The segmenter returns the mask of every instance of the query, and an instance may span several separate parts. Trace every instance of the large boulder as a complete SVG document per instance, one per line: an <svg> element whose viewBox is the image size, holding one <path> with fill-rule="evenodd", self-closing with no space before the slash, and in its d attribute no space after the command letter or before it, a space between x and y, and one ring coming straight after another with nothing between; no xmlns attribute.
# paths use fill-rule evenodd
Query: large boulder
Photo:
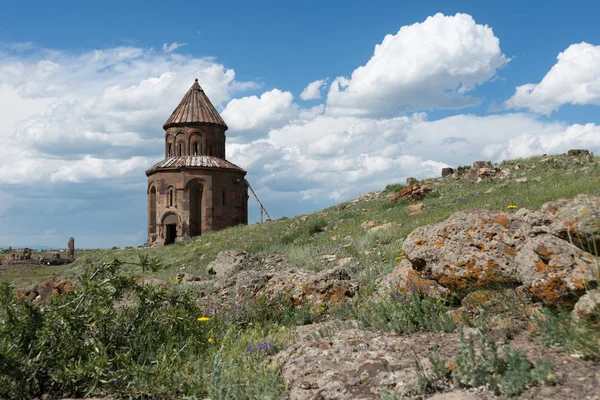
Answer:
<svg viewBox="0 0 600 400"><path fill-rule="evenodd" d="M207 267L208 274L216 275L219 278L225 278L230 277L241 271L249 268L253 262L252 257L246 252L238 250L228 250L219 252L215 260L210 263Z"/></svg>
<svg viewBox="0 0 600 400"><path fill-rule="evenodd" d="M279 301L283 295L296 307L313 307L321 310L333 305L338 305L342 302L354 297L358 291L358 283L350 277L346 269L339 266L317 273L303 269L291 268L284 257L277 255L252 256L242 251L231 250L220 252L215 260L208 267L209 273L215 275L216 279L214 283L217 288L215 292L208 296L207 300L217 303L232 301L239 303L255 298L263 297L270 301ZM209 281L201 281L205 284Z"/></svg>
<svg viewBox="0 0 600 400"><path fill-rule="evenodd" d="M336 267L317 273L300 269L288 269L276 272L271 277L261 290L256 295L263 295L269 298L276 299L281 294L289 295L294 305L301 307L304 306L310 306L318 309L324 307L331 305L338 305L342 302L354 297L358 291L358 285L356 281L351 279L348 273L344 268Z"/></svg>
<svg viewBox="0 0 600 400"><path fill-rule="evenodd" d="M410 186L392 194L388 195L387 198L391 203L399 199L406 199L413 202L419 201L423 200L432 189L430 185L413 184L415 185Z"/></svg>
<svg viewBox="0 0 600 400"><path fill-rule="evenodd" d="M358 329L343 329L324 339L309 339L291 346L274 356L273 363L281 368L283 380L288 390L290 400L326 399L381 399L384 392L398 394L407 394L416 392L418 382L417 373L414 366L415 354L429 354L436 343L443 345L440 350L441 357L448 358L452 356L459 344L458 335L450 334L414 334L409 338L395 335L381 334ZM427 359L422 361L427 365Z"/></svg>
<svg viewBox="0 0 600 400"><path fill-rule="evenodd" d="M594 286L598 280L597 272L598 258L589 252L592 245L597 245L600 236L600 198L581 194L574 199L549 202L538 211L524 209L511 213L482 209L457 212L441 223L415 229L404 242L403 249L411 269L419 273L420 278L432 280L461 297L474 290L525 285L535 298L547 304L555 304L565 301L574 303L590 284ZM405 276L404 282L395 283L406 286L410 275L406 265L400 265L398 274Z"/></svg>

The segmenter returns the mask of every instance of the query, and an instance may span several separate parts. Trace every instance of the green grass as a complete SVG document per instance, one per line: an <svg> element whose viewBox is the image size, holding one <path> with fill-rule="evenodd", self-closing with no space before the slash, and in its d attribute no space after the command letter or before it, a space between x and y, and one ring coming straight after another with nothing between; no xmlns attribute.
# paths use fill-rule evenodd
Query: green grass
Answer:
<svg viewBox="0 0 600 400"><path fill-rule="evenodd" d="M505 168L520 164L520 170L511 172L529 178L526 183L485 181L479 183L465 176L457 180L445 179L436 191L438 197L431 195L423 200L425 213L408 217L407 202L403 201L391 203L382 195L379 199L368 202L350 202L344 210L332 207L307 216L305 222L300 218L284 219L246 226L239 226L216 232L208 232L202 236L169 246L151 249L127 249L90 251L79 257L73 267L66 270L74 277L90 262L108 261L116 257L124 261L137 259L139 253L159 257L166 268L156 276L168 280L179 272L206 275L206 266L220 250L237 249L255 253L280 251L288 246L299 247L312 246L313 250L287 250L293 253L330 254L356 257L361 264L385 264L389 262L389 256L377 257L363 253L370 248L388 244L391 248L400 246L403 240L414 228L443 221L456 211L477 208L486 208L506 211L508 205L537 208L546 202L562 198L570 198L582 193L600 195L600 158L594 158L597 164L585 172L579 170L587 165L579 159L553 155L547 163L541 162L542 157L515 160L504 163ZM365 232L359 225L370 219L381 225L384 221L402 224L401 228L391 233L381 233L393 236L378 238ZM302 261L296 265L307 265ZM311 269L322 269L321 265ZM485 193L490 189L495 189L490 193Z"/></svg>

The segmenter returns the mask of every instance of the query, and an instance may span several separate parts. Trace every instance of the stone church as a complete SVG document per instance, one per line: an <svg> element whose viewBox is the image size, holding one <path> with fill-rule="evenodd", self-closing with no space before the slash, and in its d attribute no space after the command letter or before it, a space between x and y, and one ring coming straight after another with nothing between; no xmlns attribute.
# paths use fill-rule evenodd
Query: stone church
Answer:
<svg viewBox="0 0 600 400"><path fill-rule="evenodd" d="M227 125L214 107L196 79L194 83L164 125L165 135L165 159L156 164L146 171L148 179L148 246L166 245L191 237L199 235L209 230L216 230L247 223L248 184L245 179L246 171L225 159L225 146Z"/></svg>

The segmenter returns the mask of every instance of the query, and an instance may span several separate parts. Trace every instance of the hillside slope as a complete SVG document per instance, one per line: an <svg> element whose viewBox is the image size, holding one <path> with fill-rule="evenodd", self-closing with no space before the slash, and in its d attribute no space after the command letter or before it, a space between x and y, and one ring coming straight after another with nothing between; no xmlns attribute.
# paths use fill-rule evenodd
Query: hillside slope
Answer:
<svg viewBox="0 0 600 400"><path fill-rule="evenodd" d="M589 156L552 155L507 161L499 165L479 164L443 178L397 184L312 214L226 229L163 248L93 251L80 258L61 277L16 294L5 287L0 299L0 367L12 373L0 374L0 397L123 396L136 398L285 399L399 399L596 398L600 385L600 266L600 159Z"/></svg>

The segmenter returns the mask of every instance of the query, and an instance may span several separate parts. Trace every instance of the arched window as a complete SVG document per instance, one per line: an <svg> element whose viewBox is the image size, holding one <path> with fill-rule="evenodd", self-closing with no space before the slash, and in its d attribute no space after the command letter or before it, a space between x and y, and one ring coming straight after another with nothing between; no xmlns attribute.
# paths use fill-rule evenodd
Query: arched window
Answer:
<svg viewBox="0 0 600 400"><path fill-rule="evenodd" d="M183 152L183 145L184 144L180 143L178 145L178 154L179 156L183 156L184 155Z"/></svg>
<svg viewBox="0 0 600 400"><path fill-rule="evenodd" d="M171 207L175 206L176 200L176 196L175 189L171 187L171 188L168 189L166 195L167 195L166 204L167 202L167 207Z"/></svg>
<svg viewBox="0 0 600 400"><path fill-rule="evenodd" d="M168 145L168 151L167 156L170 157L172 156L172 145L170 142Z"/></svg>
<svg viewBox="0 0 600 400"><path fill-rule="evenodd" d="M193 155L196 156L198 155L198 142L194 142L193 145Z"/></svg>

